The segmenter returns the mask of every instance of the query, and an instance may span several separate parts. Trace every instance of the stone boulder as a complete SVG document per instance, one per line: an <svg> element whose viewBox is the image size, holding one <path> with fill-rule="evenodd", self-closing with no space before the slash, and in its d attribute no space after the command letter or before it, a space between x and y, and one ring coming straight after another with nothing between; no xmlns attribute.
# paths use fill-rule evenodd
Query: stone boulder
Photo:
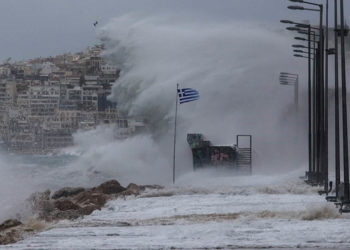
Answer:
<svg viewBox="0 0 350 250"><path fill-rule="evenodd" d="M9 219L5 221L1 224L0 225L0 231L2 231L9 228L14 227L15 227L22 224L21 222L16 219Z"/></svg>
<svg viewBox="0 0 350 250"><path fill-rule="evenodd" d="M81 187L65 187L61 189L60 189L57 191L52 195L52 199L58 199L64 197L70 197L78 194L84 191L85 191L85 189Z"/></svg>
<svg viewBox="0 0 350 250"><path fill-rule="evenodd" d="M100 210L101 208L101 207L94 205L88 205L90 206L85 206L80 209L79 212L82 215L90 215L93 211L97 210Z"/></svg>
<svg viewBox="0 0 350 250"><path fill-rule="evenodd" d="M126 189L120 185L120 183L116 180L111 180L106 182L105 182L100 185L96 188L96 191L102 192L104 194L116 194L125 191Z"/></svg>
<svg viewBox="0 0 350 250"><path fill-rule="evenodd" d="M55 208L56 208L61 211L74 210L79 210L81 207L78 205L72 202L71 200L67 199L59 199L61 200L57 200L54 202Z"/></svg>
<svg viewBox="0 0 350 250"><path fill-rule="evenodd" d="M92 190L85 191L81 193L80 193L73 198L72 197L73 202L80 205L81 206L92 206L90 205L96 206L99 208L100 208L106 203L109 198L109 196L103 193L99 192L98 193L96 189L92 189Z"/></svg>
<svg viewBox="0 0 350 250"><path fill-rule="evenodd" d="M119 195L124 196L128 196L132 195L136 196L140 195L141 191L143 191L141 187L133 183L131 183L127 186L126 190L118 194Z"/></svg>
<svg viewBox="0 0 350 250"><path fill-rule="evenodd" d="M12 230L2 235L0 233L0 245L5 245L14 243L20 240L20 235L17 230Z"/></svg>

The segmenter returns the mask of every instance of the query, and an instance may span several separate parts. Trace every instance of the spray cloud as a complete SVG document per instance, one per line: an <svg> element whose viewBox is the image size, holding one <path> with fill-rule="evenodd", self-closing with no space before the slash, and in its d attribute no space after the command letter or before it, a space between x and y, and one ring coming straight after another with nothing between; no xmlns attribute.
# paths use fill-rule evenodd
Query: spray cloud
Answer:
<svg viewBox="0 0 350 250"><path fill-rule="evenodd" d="M307 129L297 127L289 105L293 100L292 89L278 86L278 72L289 70L293 72L304 71L299 65L291 67L289 44L291 40L285 33L263 24L242 22L210 22L198 23L191 20L159 17L146 18L133 15L126 15L110 21L100 32L100 39L106 46L105 57L117 65L121 70L121 76L114 85L111 98L116 99L121 114L133 116L142 116L148 120L152 133L133 137L123 141L113 141L111 128L100 127L96 130L75 134L75 140L79 153L77 159L66 165L55 168L48 166L34 171L30 168L23 172L18 162L0 163L5 166L13 166L0 168L0 183L1 197L7 197L8 208L16 204L34 191L41 191L45 188L56 189L63 186L91 186L107 179L117 178L123 185L133 182L140 184L164 184L171 183L171 170L173 123L175 104L176 85L198 89L202 98L196 102L180 105L179 111L177 159L178 175L192 170L192 156L186 141L186 134L190 132L200 132L215 144L233 144L235 134L253 134L254 172L264 172L269 169L283 171L296 164L300 150L305 151L296 145L295 135ZM10 178L16 178L22 185L9 185ZM22 194L17 197L7 196L11 194ZM6 214L3 210L0 214L4 219Z"/></svg>
<svg viewBox="0 0 350 250"><path fill-rule="evenodd" d="M107 49L104 56L121 68L121 76L114 85L112 98L117 101L121 112L128 115L144 116L148 119L158 142L164 144L165 154L171 156L171 140L173 124L176 82L182 87L191 87L199 90L201 97L200 101L180 106L178 134L179 144L178 151L181 163L183 169L190 170L191 156L185 140L187 132L200 132L215 143L222 144L232 144L236 134L252 134L254 139L254 149L261 165L281 164L282 158L290 160L296 158L293 146L296 129L290 132L290 128L297 127L292 114L287 106L293 100L292 89L280 87L277 81L279 72L289 70L293 72L304 70L297 66L291 67L290 46L291 39L283 32L264 24L242 22L214 23L204 23L160 17L144 18L133 15L127 15L113 20L101 30L100 36ZM293 160L289 165L294 165Z"/></svg>

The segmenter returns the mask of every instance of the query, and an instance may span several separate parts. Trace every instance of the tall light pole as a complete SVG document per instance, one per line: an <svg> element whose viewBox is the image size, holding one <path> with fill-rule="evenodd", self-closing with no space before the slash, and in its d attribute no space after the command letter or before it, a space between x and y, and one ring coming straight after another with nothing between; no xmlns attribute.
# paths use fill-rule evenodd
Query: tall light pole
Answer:
<svg viewBox="0 0 350 250"><path fill-rule="evenodd" d="M296 26L295 28L291 27L287 27L288 31L289 30L301 31L303 29L300 28L307 28L307 31L308 39L306 39L298 37L294 38L297 40L308 41L308 53L307 51L308 56L307 57L297 54L293 55L296 57L307 58L308 60L308 170L307 177L309 182L311 181L310 179L314 169L314 158L313 149L314 147L312 137L313 134L312 129L312 92L311 65L311 59L312 61L311 54L311 25L308 24L298 23L288 20L281 20L281 23L291 24L295 24ZM294 52L299 53L307 53L301 50L294 50ZM301 46L295 45L292 47L297 48L305 48L305 46Z"/></svg>
<svg viewBox="0 0 350 250"><path fill-rule="evenodd" d="M325 106L326 102L325 97L324 74L324 47L323 38L324 40L323 31L323 5L310 2L302 0L289 0L292 2L296 2L310 5L318 7L317 9L306 8L302 6L288 6L289 9L296 10L302 10L317 11L320 13L319 36L320 34L319 49L319 54L317 62L318 68L318 81L319 85L316 97L318 101L316 101L317 121L317 134L317 155L317 181L320 184L324 184L325 188L325 191L328 190L328 171L325 169L328 168L328 164L325 163L325 154L329 152L325 148L326 144L325 139L326 129L325 118L325 113L328 112L328 108ZM325 176L327 172L327 179Z"/></svg>
<svg viewBox="0 0 350 250"><path fill-rule="evenodd" d="M313 172L312 171L312 117L312 101L311 76L311 25L308 25L308 133L309 153L309 173Z"/></svg>
<svg viewBox="0 0 350 250"><path fill-rule="evenodd" d="M326 0L326 25L325 52L326 50L325 56L326 54L325 63L325 78L324 85L325 83L324 90L325 88L324 103L325 107L324 114L324 178L325 184L324 186L325 190L324 190L327 195L328 195L328 147L328 39L328 16L329 4L328 0Z"/></svg>
<svg viewBox="0 0 350 250"><path fill-rule="evenodd" d="M312 61L311 54L311 25L297 24L298 27L303 27L307 28L308 34L308 40L307 38L308 44L308 53L307 51L308 57L307 55L308 63L308 176L307 174L308 181L310 181L309 174L310 176L313 170L312 166L313 164L313 153L312 132L312 102L311 73L311 59ZM294 52L304 53L304 51L300 50L294 50ZM300 38L296 40L301 40Z"/></svg>
<svg viewBox="0 0 350 250"><path fill-rule="evenodd" d="M338 27L338 0L334 0L334 42L335 46L334 50L334 54L335 60L334 58L335 84L335 182L336 200L339 199L339 195L340 175L340 149L339 126L339 79L338 72L339 68L338 63L339 56L338 55L338 34L339 36Z"/></svg>
<svg viewBox="0 0 350 250"><path fill-rule="evenodd" d="M348 143L347 120L347 109L346 78L346 72L345 49L345 41L344 6L344 1L340 0L340 11L341 29L340 34L341 32L341 68L342 90L342 98L343 132L343 155L344 161L343 165L344 169L344 200L348 202L350 197L349 196L349 170L348 147Z"/></svg>

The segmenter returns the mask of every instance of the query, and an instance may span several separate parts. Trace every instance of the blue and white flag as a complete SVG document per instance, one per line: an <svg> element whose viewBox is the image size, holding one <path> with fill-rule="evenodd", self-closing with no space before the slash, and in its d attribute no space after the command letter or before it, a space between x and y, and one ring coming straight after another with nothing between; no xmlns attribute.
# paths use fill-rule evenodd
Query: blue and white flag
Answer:
<svg viewBox="0 0 350 250"><path fill-rule="evenodd" d="M193 101L198 100L200 96L198 91L195 90L190 88L184 88L182 89L178 89L178 93L180 104L189 102Z"/></svg>

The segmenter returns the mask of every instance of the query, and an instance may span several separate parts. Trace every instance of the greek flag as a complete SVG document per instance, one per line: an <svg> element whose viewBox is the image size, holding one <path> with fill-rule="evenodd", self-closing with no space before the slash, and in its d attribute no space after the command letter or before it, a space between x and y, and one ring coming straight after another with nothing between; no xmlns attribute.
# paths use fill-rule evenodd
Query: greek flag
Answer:
<svg viewBox="0 0 350 250"><path fill-rule="evenodd" d="M189 102L193 101L198 100L200 96L198 91L195 90L190 88L184 88L182 89L178 89L178 93L180 104Z"/></svg>

